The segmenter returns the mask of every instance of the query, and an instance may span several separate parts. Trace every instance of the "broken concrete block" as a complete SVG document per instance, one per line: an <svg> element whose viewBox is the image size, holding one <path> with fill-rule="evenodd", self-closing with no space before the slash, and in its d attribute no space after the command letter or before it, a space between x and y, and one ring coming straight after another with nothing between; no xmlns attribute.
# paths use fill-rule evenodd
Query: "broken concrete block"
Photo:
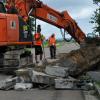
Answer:
<svg viewBox="0 0 100 100"><path fill-rule="evenodd" d="M45 70L46 74L58 77L67 77L68 75L68 68L66 68L58 66L47 66Z"/></svg>
<svg viewBox="0 0 100 100"><path fill-rule="evenodd" d="M33 83L37 83L48 84L54 84L54 77L52 77L44 73L35 71L34 70L30 70L29 75L30 73L31 80Z"/></svg>
<svg viewBox="0 0 100 100"><path fill-rule="evenodd" d="M73 80L67 79L57 78L59 79L55 79L55 88L58 89L73 89L74 85L74 84Z"/></svg>
<svg viewBox="0 0 100 100"><path fill-rule="evenodd" d="M32 83L16 83L14 87L15 90L19 90L20 91L30 89L33 87Z"/></svg>
<svg viewBox="0 0 100 100"><path fill-rule="evenodd" d="M23 69L16 70L16 74L19 78L19 82L23 82L30 83L31 81L30 75L29 74L29 70L25 68ZM32 69L31 68L31 70L32 70Z"/></svg>
<svg viewBox="0 0 100 100"><path fill-rule="evenodd" d="M11 78L4 80L0 81L0 89L4 90L8 90L14 87L14 85L15 85L18 78L19 77L14 77L16 78Z"/></svg>

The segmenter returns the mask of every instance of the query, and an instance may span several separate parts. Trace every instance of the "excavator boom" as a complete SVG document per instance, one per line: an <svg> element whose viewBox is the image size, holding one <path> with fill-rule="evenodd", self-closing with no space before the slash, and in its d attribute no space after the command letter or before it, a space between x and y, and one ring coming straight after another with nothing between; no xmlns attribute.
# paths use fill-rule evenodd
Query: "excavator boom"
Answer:
<svg viewBox="0 0 100 100"><path fill-rule="evenodd" d="M59 28L61 28L68 32L78 43L84 42L86 37L84 33L79 27L75 21L75 20L72 19L70 15L69 15L67 11L65 11L61 12L61 13L49 7L41 2L42 1L36 0L8 0L8 4L11 3L9 4L14 4L18 11L21 16L25 18L29 16L30 15L35 17L39 19L55 26Z"/></svg>

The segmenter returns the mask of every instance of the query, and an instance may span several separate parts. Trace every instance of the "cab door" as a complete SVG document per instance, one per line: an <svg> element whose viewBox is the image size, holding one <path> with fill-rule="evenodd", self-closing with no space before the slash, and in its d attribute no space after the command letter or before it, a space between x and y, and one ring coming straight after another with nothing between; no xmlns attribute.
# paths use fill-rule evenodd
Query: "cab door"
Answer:
<svg viewBox="0 0 100 100"><path fill-rule="evenodd" d="M2 42L6 42L7 40L7 31L6 18L0 18L0 44L2 44Z"/></svg>
<svg viewBox="0 0 100 100"><path fill-rule="evenodd" d="M7 14L7 36L8 42L18 42L19 40L19 25L18 16L13 14Z"/></svg>

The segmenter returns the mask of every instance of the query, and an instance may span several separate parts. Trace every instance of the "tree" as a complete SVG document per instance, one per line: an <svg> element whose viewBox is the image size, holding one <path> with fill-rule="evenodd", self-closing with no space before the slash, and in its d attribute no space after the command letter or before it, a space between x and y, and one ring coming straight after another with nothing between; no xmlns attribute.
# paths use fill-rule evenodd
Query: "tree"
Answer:
<svg viewBox="0 0 100 100"><path fill-rule="evenodd" d="M93 3L98 5L100 2L100 0L93 0Z"/></svg>
<svg viewBox="0 0 100 100"><path fill-rule="evenodd" d="M99 33L99 37L100 35L100 0L93 0L93 3L97 5L98 7L94 12L93 16L91 18L91 23L94 23L95 25L96 26L92 29L94 29L94 33L97 33L95 32Z"/></svg>

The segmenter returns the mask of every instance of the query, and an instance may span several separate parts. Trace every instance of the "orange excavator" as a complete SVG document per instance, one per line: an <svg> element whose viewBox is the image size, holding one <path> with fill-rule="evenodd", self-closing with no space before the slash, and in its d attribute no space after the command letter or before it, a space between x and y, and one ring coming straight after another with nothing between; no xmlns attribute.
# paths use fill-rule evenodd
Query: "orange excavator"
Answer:
<svg viewBox="0 0 100 100"><path fill-rule="evenodd" d="M68 13L67 11L61 12L61 13L49 7L38 0L7 0L7 4L6 6L8 10L8 13L10 13L10 14L0 13L0 24L0 46L15 45L24 45L31 44L32 42L31 38L31 34L28 32L26 32L25 27L24 29L26 23L24 21L28 19L29 16L34 16L34 17L51 24L61 29L61 28L68 32L78 43L84 42L86 37L85 38L85 34L82 31L77 25L76 23L71 17ZM10 11L13 10L13 12L15 8L15 14L12 12ZM24 19L23 20L23 21L20 20ZM25 38L24 36L25 34Z"/></svg>
<svg viewBox="0 0 100 100"><path fill-rule="evenodd" d="M0 9L3 9L1 10L0 11L0 54L1 52L0 56L3 58L0 62L6 65L9 63L7 62L4 62L4 59L6 59L6 57L8 62L8 58L12 61L10 62L12 63L8 65L12 65L16 62L12 60L15 59L12 57L14 59L11 59L9 57L8 55L13 56L13 54L15 53L12 53L11 52L14 52L15 49L16 52L20 52L18 50L23 47L27 45L32 45L32 41L33 41L31 32L30 17L30 16L34 16L32 17L39 19L55 26L61 29L65 29L64 30L65 33L67 31L79 44L87 42L86 41L86 37L84 33L79 27L75 21L71 17L68 13L67 11L60 12L53 9L44 4L39 0L6 0L6 3L5 8L3 4L4 3L0 3ZM22 52L18 54L18 53L15 55L18 55L23 58L24 53L21 51ZM12 49L12 45L14 48L14 50ZM10 53L8 51L10 47ZM4 56L5 55L7 56Z"/></svg>

